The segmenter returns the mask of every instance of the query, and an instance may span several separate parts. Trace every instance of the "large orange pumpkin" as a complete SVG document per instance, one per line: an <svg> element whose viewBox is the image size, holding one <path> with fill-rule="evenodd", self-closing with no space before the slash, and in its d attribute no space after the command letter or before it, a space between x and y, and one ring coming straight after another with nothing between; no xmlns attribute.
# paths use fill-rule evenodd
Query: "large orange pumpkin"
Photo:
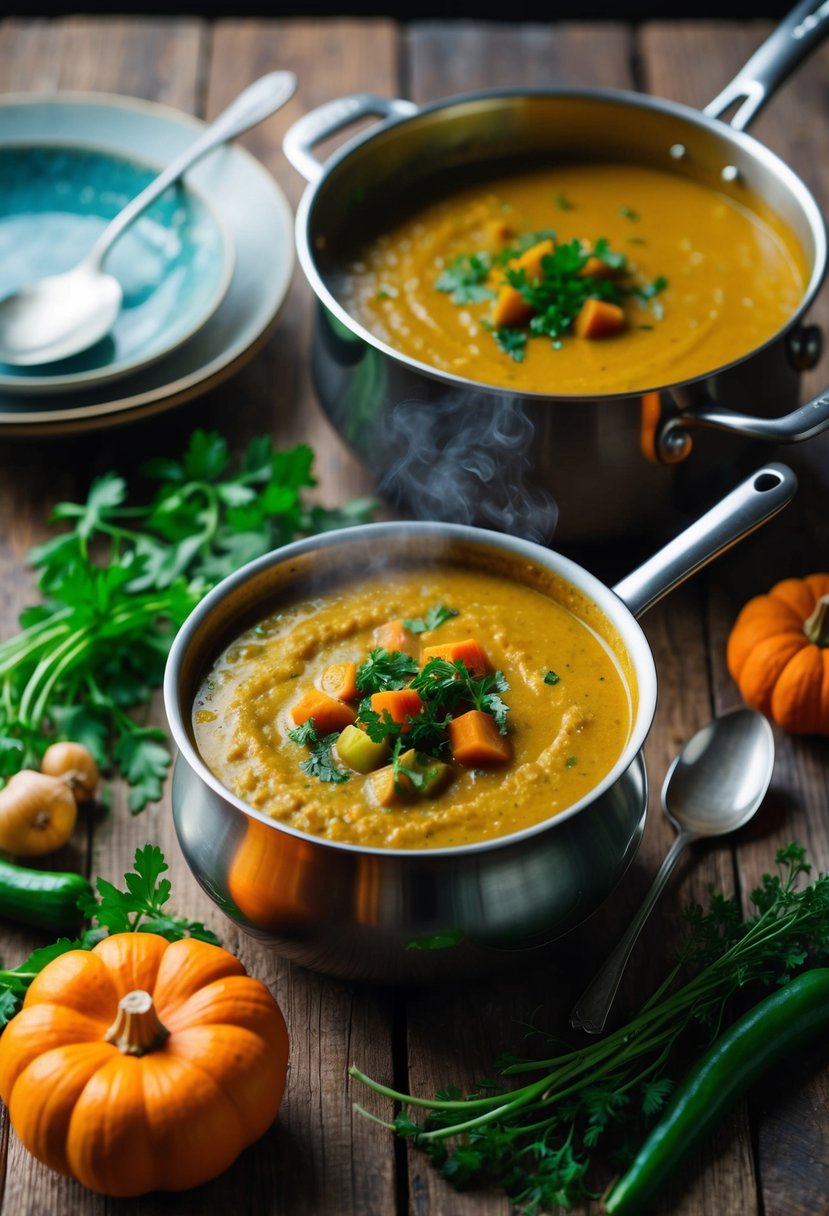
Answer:
<svg viewBox="0 0 829 1216"><path fill-rule="evenodd" d="M789 578L776 584L770 591L747 602L735 621L727 645L728 668L747 704L759 710L788 732L802 734L829 734L829 574L814 574L801 579Z"/></svg>
<svg viewBox="0 0 829 1216"><path fill-rule="evenodd" d="M7 1104L14 1129L28 1150L54 1170L72 1176L91 1189L112 1196L132 1196L155 1190L180 1190L201 1184L225 1170L244 1148L262 1135L278 1112L286 1077L288 1038L282 1012L263 983L246 975L240 962L222 948L188 938L172 943L155 934L123 933L106 938L91 951L71 951L50 962L33 981L21 1010L0 1037L0 1095Z"/></svg>

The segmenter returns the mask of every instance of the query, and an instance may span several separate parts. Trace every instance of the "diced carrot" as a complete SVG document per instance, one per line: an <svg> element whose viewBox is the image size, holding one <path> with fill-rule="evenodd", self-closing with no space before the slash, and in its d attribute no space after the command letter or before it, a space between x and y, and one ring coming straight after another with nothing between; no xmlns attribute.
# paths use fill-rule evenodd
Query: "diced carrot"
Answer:
<svg viewBox="0 0 829 1216"><path fill-rule="evenodd" d="M378 646L383 648L390 652L401 652L416 657L418 648L417 638L404 626L402 618L385 623L374 631L374 636Z"/></svg>
<svg viewBox="0 0 829 1216"><path fill-rule="evenodd" d="M518 289L506 283L500 289L492 313L492 323L495 328L510 327L520 327L527 324L533 314L533 310ZM554 253L554 243L552 239L546 239L537 243L509 263L510 268L525 271L527 282L540 279L543 275L542 259Z"/></svg>
<svg viewBox="0 0 829 1216"><path fill-rule="evenodd" d="M500 734L492 716L480 710L471 710L449 722L448 731L454 760L466 767L482 767L506 763L511 759L512 751L509 739Z"/></svg>
<svg viewBox="0 0 829 1216"><path fill-rule="evenodd" d="M423 703L418 693L410 688L404 688L397 690L388 690L375 693L371 695L370 702L371 709L379 714L382 720L386 711L393 721L401 725L404 733L411 727L406 718L416 716L421 710Z"/></svg>
<svg viewBox="0 0 829 1216"><path fill-rule="evenodd" d="M343 701L352 700L358 698L360 694L356 682L357 663L352 661L347 661L329 666L323 670L320 682L322 690L330 696Z"/></svg>
<svg viewBox="0 0 829 1216"><path fill-rule="evenodd" d="M320 738L331 733L341 731L356 720L356 710L343 702L335 699L316 689L310 689L291 709L291 715L296 725L300 726L313 717L315 730Z"/></svg>
<svg viewBox="0 0 829 1216"><path fill-rule="evenodd" d="M379 806L387 807L399 804L413 797L415 791L411 781L404 773L398 773L396 781L393 765L388 765L369 774L366 783L373 799Z"/></svg>
<svg viewBox="0 0 829 1216"><path fill-rule="evenodd" d="M550 239L545 239L528 248L521 256L510 263L513 268L525 270L528 281L541 278L543 274L542 262L543 258L550 256L554 253L554 241Z"/></svg>
<svg viewBox="0 0 829 1216"><path fill-rule="evenodd" d="M599 278L614 278L618 271L601 258L594 256L590 256L580 272L580 277Z"/></svg>
<svg viewBox="0 0 829 1216"><path fill-rule="evenodd" d="M421 661L424 666L430 659L437 658L444 659L449 662L462 661L468 670L477 678L491 673L493 669L484 649L477 640L470 638L461 641L424 647L421 654Z"/></svg>
<svg viewBox="0 0 829 1216"><path fill-rule="evenodd" d="M584 303L575 321L575 332L578 337L589 339L599 339L615 335L624 330L626 323L625 315L622 308L612 303L589 297Z"/></svg>
<svg viewBox="0 0 829 1216"><path fill-rule="evenodd" d="M508 284L500 287L491 316L491 323L497 329L519 327L526 325L534 313L532 308L517 289Z"/></svg>

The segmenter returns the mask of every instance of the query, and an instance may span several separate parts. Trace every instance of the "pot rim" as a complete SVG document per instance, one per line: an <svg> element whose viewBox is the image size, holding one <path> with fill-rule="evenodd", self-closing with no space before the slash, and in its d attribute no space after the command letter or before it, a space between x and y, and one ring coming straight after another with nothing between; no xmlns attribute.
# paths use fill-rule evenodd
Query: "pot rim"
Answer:
<svg viewBox="0 0 829 1216"><path fill-rule="evenodd" d="M172 644L165 669L163 693L168 723L181 760L218 796L241 813L304 842L355 856L369 855L398 859L456 858L512 847L568 821L597 801L635 761L650 730L656 708L657 678L651 649L638 621L615 591L571 559L534 542L490 530L459 524L397 520L352 526L295 541L251 561L221 581L199 603L180 628ZM354 844L313 835L274 820L233 793L209 769L191 740L180 699L180 679L183 662L198 631L225 597L262 572L300 556L351 541L392 538L405 533L448 538L470 544L489 545L562 576L591 600L619 631L635 673L638 705L632 709L628 740L619 758L602 780L571 806L533 825L502 836L465 845L430 848L389 848Z"/></svg>
<svg viewBox="0 0 829 1216"><path fill-rule="evenodd" d="M827 267L827 227L822 212L807 185L782 158L756 138L690 106L664 98L617 89L514 87L463 92L419 106L415 114L392 116L349 139L326 160L319 179L308 184L298 204L295 222L295 243L301 268L320 303L355 335L398 364L454 388L519 399L555 401L577 405L586 401L636 399L647 393L670 391L697 384L736 368L775 344L799 323L812 304L825 278ZM816 246L810 278L798 308L787 321L759 345L735 359L687 379L643 387L628 393L554 394L508 388L468 378L430 366L389 346L354 319L333 295L317 269L310 237L311 214L318 195L331 175L355 150L395 127L414 122L436 111L477 101L524 98L592 100L660 112L718 135L773 172L797 200L808 222Z"/></svg>

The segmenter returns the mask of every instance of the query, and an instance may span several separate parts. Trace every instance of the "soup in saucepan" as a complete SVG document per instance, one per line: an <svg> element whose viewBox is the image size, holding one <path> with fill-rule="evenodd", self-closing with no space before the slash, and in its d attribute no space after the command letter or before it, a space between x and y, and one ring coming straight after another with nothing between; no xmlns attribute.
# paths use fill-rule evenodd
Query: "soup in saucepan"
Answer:
<svg viewBox="0 0 829 1216"><path fill-rule="evenodd" d="M192 713L196 745L207 765L237 797L282 824L335 841L397 849L458 846L506 835L549 818L586 796L614 766L629 740L637 693L627 654L616 630L595 605L559 576L543 575L543 585L526 585L485 569L415 565L329 587L302 599L287 597L223 651L200 688Z"/></svg>
<svg viewBox="0 0 829 1216"><path fill-rule="evenodd" d="M599 395L642 391L700 376L744 356L785 327L802 300L808 275L804 254L792 233L758 200L750 207L688 178L657 169L625 164L569 164L497 179L444 195L352 252L333 286L349 313L390 347L442 371L504 388L558 395Z"/></svg>

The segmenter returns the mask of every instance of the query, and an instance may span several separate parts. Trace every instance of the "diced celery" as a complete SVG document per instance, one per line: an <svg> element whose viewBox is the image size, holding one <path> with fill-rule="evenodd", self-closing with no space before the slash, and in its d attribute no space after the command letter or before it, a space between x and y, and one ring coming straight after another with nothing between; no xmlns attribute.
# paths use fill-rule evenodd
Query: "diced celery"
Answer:
<svg viewBox="0 0 829 1216"><path fill-rule="evenodd" d="M335 744L335 749L341 761L350 768L363 774L371 772L376 769L387 759L390 744L385 740L375 744L364 731L353 725L348 725L342 730Z"/></svg>

